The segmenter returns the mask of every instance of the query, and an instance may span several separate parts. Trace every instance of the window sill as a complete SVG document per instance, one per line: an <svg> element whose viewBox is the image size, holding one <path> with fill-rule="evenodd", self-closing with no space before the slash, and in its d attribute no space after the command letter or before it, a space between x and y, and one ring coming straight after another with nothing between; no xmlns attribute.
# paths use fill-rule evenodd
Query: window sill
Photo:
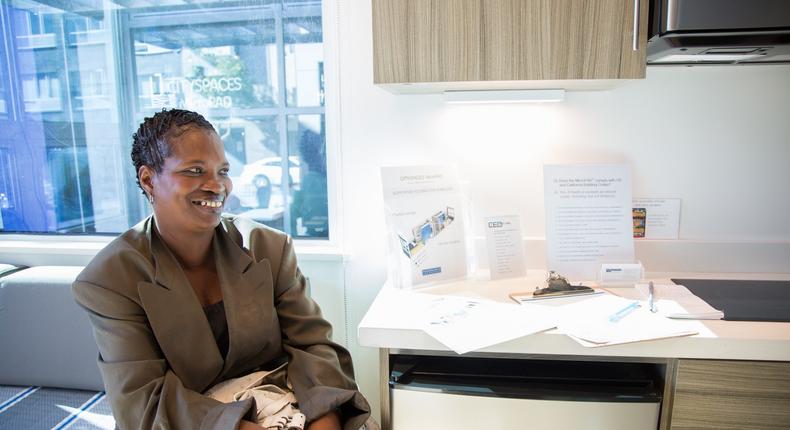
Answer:
<svg viewBox="0 0 790 430"><path fill-rule="evenodd" d="M103 248L116 237L114 236L69 236L3 235L0 239L0 263L30 266L51 265L85 265ZM299 262L343 262L347 258L340 247L327 244L315 244L308 241L295 240L295 248Z"/></svg>

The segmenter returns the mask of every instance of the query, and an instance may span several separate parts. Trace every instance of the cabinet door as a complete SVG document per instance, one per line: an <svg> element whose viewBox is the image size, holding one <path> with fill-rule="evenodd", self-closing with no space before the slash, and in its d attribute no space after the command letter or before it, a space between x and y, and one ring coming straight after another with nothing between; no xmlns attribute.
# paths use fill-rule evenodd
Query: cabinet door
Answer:
<svg viewBox="0 0 790 430"><path fill-rule="evenodd" d="M737 361L701 360L679 360L671 417L671 429L790 429L790 363Z"/></svg>
<svg viewBox="0 0 790 430"><path fill-rule="evenodd" d="M479 81L483 79L480 66L480 52L481 0L373 0L374 83Z"/></svg>
<svg viewBox="0 0 790 430"><path fill-rule="evenodd" d="M484 80L531 80L643 78L645 74L645 56L647 9L648 0L641 0L640 27L634 51L634 8L637 2L628 0L483 0L483 50Z"/></svg>
<svg viewBox="0 0 790 430"><path fill-rule="evenodd" d="M492 81L643 78L645 74L645 47L646 43L648 0L373 0L374 82L378 84L420 82ZM634 40L636 28L634 12L636 4L640 6L639 29Z"/></svg>

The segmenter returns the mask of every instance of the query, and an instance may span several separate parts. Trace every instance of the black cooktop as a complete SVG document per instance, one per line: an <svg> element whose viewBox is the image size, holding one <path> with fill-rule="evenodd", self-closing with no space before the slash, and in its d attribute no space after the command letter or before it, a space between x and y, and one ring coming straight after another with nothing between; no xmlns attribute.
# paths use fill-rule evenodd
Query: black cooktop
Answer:
<svg viewBox="0 0 790 430"><path fill-rule="evenodd" d="M684 285L692 292L715 308L724 311L724 320L741 321L755 321L790 322L790 281L723 280L701 279L671 279L674 283Z"/></svg>

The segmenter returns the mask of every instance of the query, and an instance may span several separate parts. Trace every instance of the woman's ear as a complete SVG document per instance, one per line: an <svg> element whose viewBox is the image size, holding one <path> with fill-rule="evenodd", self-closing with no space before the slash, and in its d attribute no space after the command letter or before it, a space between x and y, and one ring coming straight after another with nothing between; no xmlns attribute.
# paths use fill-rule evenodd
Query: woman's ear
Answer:
<svg viewBox="0 0 790 430"><path fill-rule="evenodd" d="M155 173L151 167L143 165L138 169L138 179L142 188L146 193L149 198L153 195L153 177Z"/></svg>

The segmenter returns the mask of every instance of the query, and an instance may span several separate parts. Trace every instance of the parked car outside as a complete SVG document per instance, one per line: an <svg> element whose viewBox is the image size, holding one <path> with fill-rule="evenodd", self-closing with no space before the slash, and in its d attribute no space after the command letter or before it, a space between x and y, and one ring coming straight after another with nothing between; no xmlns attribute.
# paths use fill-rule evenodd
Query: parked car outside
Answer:
<svg viewBox="0 0 790 430"><path fill-rule="evenodd" d="M234 186L233 194L238 198L240 206L247 208L267 208L271 202L272 193L279 194L278 190L282 182L282 169L280 157L267 157L245 165L240 175L232 178ZM300 161L298 157L290 156L288 162L288 184L291 188L298 187L300 180ZM281 205L283 199L277 199Z"/></svg>

